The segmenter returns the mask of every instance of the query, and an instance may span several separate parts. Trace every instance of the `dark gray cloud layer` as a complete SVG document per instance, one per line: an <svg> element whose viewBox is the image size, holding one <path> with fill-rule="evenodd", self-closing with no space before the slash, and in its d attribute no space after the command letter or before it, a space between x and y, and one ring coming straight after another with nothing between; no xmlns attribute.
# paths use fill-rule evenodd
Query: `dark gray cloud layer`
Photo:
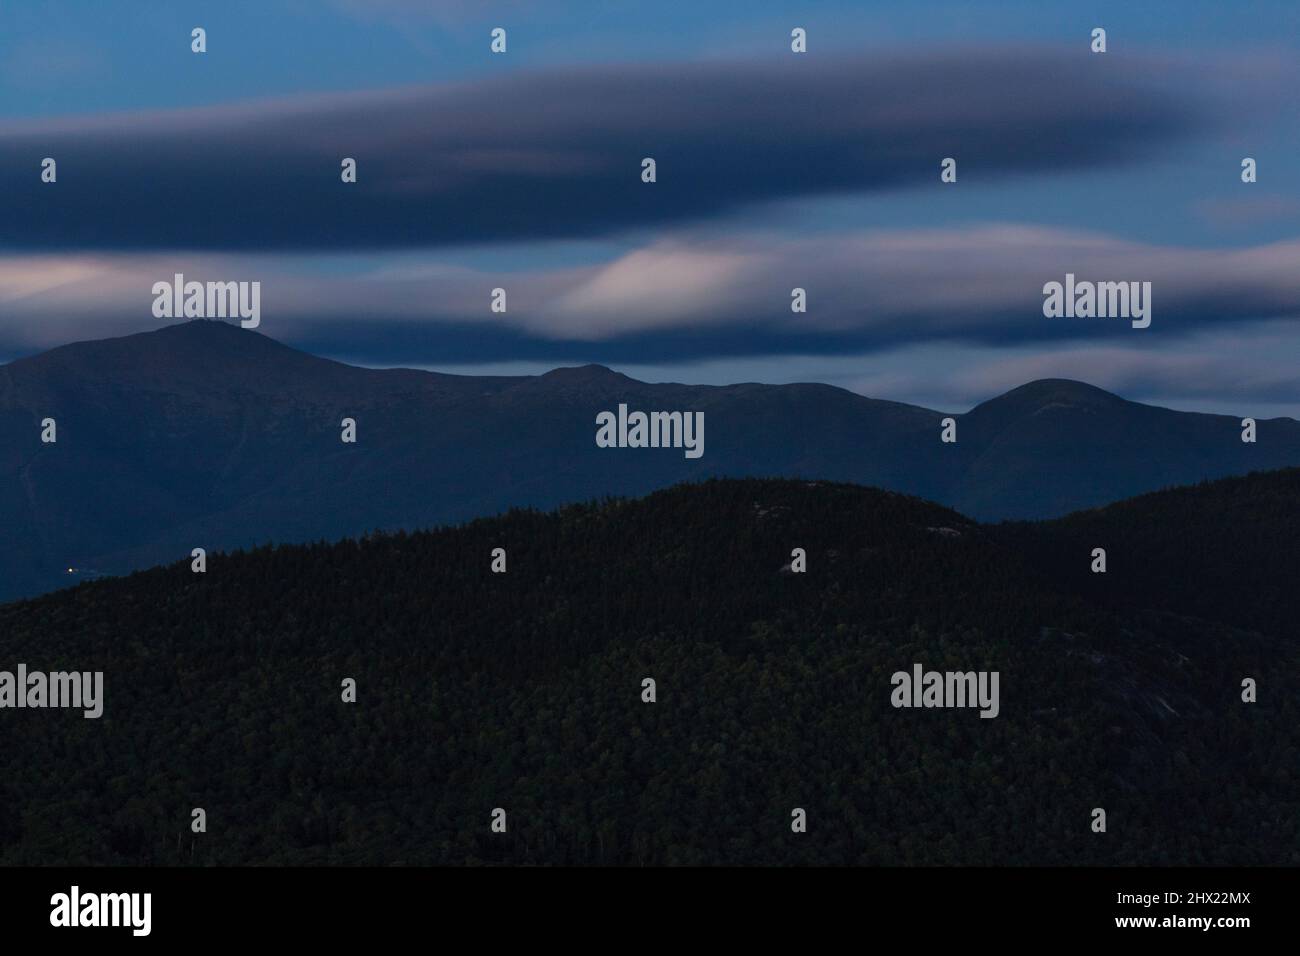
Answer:
<svg viewBox="0 0 1300 956"><path fill-rule="evenodd" d="M961 182L1133 160L1194 133L1211 119L1189 101L1115 58L1103 65L1085 53L985 49L856 61L791 56L766 62L623 66L515 74L459 85L25 124L0 132L0 248L27 251L98 249L324 250L410 247L605 235L629 228L699 220L765 200L936 183L942 157L959 157ZM345 186L338 177L343 156L359 160L359 183ZM39 182L40 161L48 155L58 161L58 184ZM647 155L658 160L658 183L640 182L640 161Z"/></svg>

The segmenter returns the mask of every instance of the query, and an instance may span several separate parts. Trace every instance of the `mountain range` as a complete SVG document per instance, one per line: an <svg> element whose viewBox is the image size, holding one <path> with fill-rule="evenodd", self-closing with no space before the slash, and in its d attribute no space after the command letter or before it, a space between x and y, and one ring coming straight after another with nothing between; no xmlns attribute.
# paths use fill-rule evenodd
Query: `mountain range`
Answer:
<svg viewBox="0 0 1300 956"><path fill-rule="evenodd" d="M101 574L116 574L185 557L196 547L214 550L355 536L379 529L411 529L455 523L522 505L543 508L610 495L635 496L684 481L716 477L796 477L852 482L918 495L983 520L1050 518L1172 485L1300 463L1300 421L1260 420L1257 443L1244 443L1237 417L1181 412L1136 403L1082 383L1056 379L1031 382L955 416L957 442L940 441L944 413L819 384L700 386L643 383L595 364L534 376L462 376L407 369L368 370L313 356L225 322L196 320L126 337L66 345L0 366L0 600L37 593ZM596 416L623 404L636 411L703 411L706 424L704 456L690 460L678 449L596 447ZM356 420L356 443L339 440L345 416ZM56 442L41 442L43 419L56 421Z"/></svg>

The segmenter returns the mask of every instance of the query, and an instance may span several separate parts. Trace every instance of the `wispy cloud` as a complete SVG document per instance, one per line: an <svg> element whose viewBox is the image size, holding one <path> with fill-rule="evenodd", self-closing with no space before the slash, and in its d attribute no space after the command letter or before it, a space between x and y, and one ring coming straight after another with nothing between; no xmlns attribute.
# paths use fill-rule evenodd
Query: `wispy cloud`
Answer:
<svg viewBox="0 0 1300 956"><path fill-rule="evenodd" d="M1300 239L1245 249L1194 249L1131 242L1102 234L1011 224L987 224L947 230L885 230L798 237L761 233L706 235L684 230L595 265L494 272L441 262L435 252L397 267L364 268L347 256L93 254L0 257L0 344L46 344L153 326L151 286L181 271L189 280L256 280L262 282L262 312L267 334L317 349L348 352L375 362L492 361L580 354L591 360L691 361L736 356L877 352L927 342L1003 345L1081 341L1142 348L1213 329L1300 316ZM1068 274L1083 280L1151 282L1152 326L1139 332L1122 320L1044 318L1042 286ZM490 311L491 290L506 289L507 311ZM807 312L791 311L791 289L806 290Z"/></svg>

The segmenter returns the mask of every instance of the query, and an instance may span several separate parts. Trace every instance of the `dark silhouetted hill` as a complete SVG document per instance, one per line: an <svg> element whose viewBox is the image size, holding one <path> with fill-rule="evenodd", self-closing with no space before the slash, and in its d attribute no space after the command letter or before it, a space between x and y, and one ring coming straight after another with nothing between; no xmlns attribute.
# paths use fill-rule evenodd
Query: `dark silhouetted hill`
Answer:
<svg viewBox="0 0 1300 956"><path fill-rule="evenodd" d="M1173 491L1042 526L979 525L944 507L885 491L821 482L730 480L675 487L640 500L571 506L549 515L525 510L447 530L212 555L205 575L190 572L188 561L0 607L0 666L104 671L104 717L92 721L68 711L7 710L0 759L0 864L657 864L1300 864L1300 661L1294 636L1261 625L1296 619L1297 591L1281 592L1270 616L1241 614L1258 569L1294 561L1299 522L1294 472ZM1000 715L982 720L975 709L894 709L890 676L917 663L930 669L998 671ZM1111 549L1107 584L1139 600L1081 593L1070 575L1099 535ZM1259 682L1259 703L1240 701L1243 677ZM491 549L507 549L507 573L490 573ZM191 808L206 809L208 832L190 832ZM789 573L792 548L806 549L807 572ZM1093 807L1107 810L1107 833L1091 832ZM495 807L508 811L507 833L490 832ZM790 832L794 807L807 811L807 833ZM357 703L341 702L343 679L356 680ZM656 681L657 702L642 702L643 679Z"/></svg>
<svg viewBox="0 0 1300 956"><path fill-rule="evenodd" d="M1000 541L1020 552L1064 589L1093 601L1128 608L1155 607L1295 638L1300 637L1300 589L1295 580L1300 565L1300 470L1294 468L1230 478L1148 494L1042 523L1009 523L995 529ZM1092 549L1105 548L1108 568L1104 575L1091 572Z"/></svg>

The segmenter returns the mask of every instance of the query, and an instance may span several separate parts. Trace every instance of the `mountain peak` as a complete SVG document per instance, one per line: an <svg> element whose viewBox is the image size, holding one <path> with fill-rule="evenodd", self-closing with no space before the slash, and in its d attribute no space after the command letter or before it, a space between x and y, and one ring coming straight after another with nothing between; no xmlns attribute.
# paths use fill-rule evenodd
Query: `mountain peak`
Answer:
<svg viewBox="0 0 1300 956"><path fill-rule="evenodd" d="M7 368L21 379L44 383L93 382L187 391L205 383L218 388L241 387L264 393L278 392L289 386L308 390L321 380L351 369L287 346L263 334L226 321L195 319L125 336L72 343L12 362Z"/></svg>
<svg viewBox="0 0 1300 956"><path fill-rule="evenodd" d="M240 327L236 320L206 319L189 319L146 331L108 338L82 341L54 348L33 358L86 353L127 352L145 355L166 351L179 352L198 347L223 349L260 350L270 349L279 352L295 352L296 350L257 331Z"/></svg>
<svg viewBox="0 0 1300 956"><path fill-rule="evenodd" d="M209 346L249 349L272 348L276 350L298 351L258 331L241 327L236 320L212 319L190 319L124 338L140 342L152 338L155 342L175 345L182 343L202 343Z"/></svg>
<svg viewBox="0 0 1300 956"><path fill-rule="evenodd" d="M999 396L977 406L972 411L995 409L1011 410L1018 414L1051 407L1098 408L1127 404L1126 400L1101 388L1079 381L1067 379L1039 379L1014 388Z"/></svg>
<svg viewBox="0 0 1300 956"><path fill-rule="evenodd" d="M615 371L603 365L593 363L574 367L560 367L543 374L540 379L566 384L582 384L609 381L632 381L629 377Z"/></svg>
<svg viewBox="0 0 1300 956"><path fill-rule="evenodd" d="M1048 397L1065 397L1085 399L1102 399L1123 401L1119 397L1099 387L1078 380L1057 378L1046 378L1032 381L1009 391L1007 395L1021 394Z"/></svg>
<svg viewBox="0 0 1300 956"><path fill-rule="evenodd" d="M244 329L233 320L200 318L193 318L167 325L143 334L203 336L230 335L240 332L254 331L250 329Z"/></svg>

